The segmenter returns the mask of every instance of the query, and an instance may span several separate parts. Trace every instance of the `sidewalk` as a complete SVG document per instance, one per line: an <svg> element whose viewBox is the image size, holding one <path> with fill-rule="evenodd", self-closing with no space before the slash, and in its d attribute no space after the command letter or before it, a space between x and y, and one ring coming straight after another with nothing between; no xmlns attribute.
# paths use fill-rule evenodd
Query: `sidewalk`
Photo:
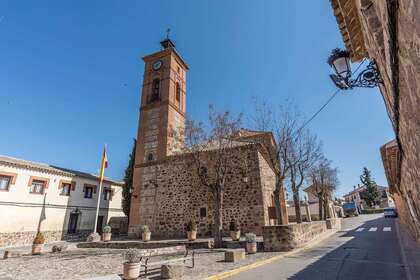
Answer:
<svg viewBox="0 0 420 280"><path fill-rule="evenodd" d="M21 246L16 246L0 247L0 260L3 256L5 251L9 251L18 252L22 254L29 254L31 253L32 245L25 245ZM76 248L77 242L58 241L56 242L55 242L44 244L43 249L45 251L51 251L52 247L55 245L67 245L67 248L70 249Z"/></svg>
<svg viewBox="0 0 420 280"><path fill-rule="evenodd" d="M0 280L57 279L65 280L84 279L108 280L115 279L119 279L122 272L122 266L123 260L122 253L126 250L122 249L86 249L76 248L71 250L67 250L61 253L45 253L39 256L26 255L19 258L12 258L5 260L0 260ZM295 253L315 244L332 235L336 231L328 231L325 235L315 240L306 246L299 249L288 252L259 252L253 255L247 255L245 259L237 262L231 263L224 262L224 250L210 249L201 249L195 250L196 254L196 261L193 269L187 264L183 280L210 279L223 279L227 277L281 258L288 255ZM149 276L149 279L159 279L159 271ZM31 246L24 246L19 249L29 252ZM154 261L164 258L158 256ZM48 248L55 244L47 244ZM18 248L14 246L14 251Z"/></svg>
<svg viewBox="0 0 420 280"><path fill-rule="evenodd" d="M407 274L407 279L410 280L420 279L420 244L416 242L405 227L406 226L402 225L399 219L395 219L395 224L401 248L401 253Z"/></svg>

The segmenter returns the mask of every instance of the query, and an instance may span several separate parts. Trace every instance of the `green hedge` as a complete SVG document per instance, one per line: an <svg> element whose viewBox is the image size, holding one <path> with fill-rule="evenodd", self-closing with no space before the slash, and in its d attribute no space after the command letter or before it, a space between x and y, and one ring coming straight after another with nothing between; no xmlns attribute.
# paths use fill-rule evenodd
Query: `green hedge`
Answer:
<svg viewBox="0 0 420 280"><path fill-rule="evenodd" d="M361 212L361 214L372 214L383 213L384 211L384 209L382 208L378 209L363 209Z"/></svg>

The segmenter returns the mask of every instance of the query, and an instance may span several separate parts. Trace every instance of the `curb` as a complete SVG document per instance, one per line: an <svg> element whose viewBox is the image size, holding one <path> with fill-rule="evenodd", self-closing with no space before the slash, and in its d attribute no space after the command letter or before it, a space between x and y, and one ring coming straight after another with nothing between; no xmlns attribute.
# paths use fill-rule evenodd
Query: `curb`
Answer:
<svg viewBox="0 0 420 280"><path fill-rule="evenodd" d="M247 265L245 265L235 269L219 273L205 278L205 280L216 280L225 279L232 276L236 275L242 272L250 270L266 264L268 264L286 257L292 255L310 248L314 246L336 233L342 229L338 230L333 230L330 232L320 236L320 237L311 241L302 247L296 249L268 259L262 260L257 261Z"/></svg>

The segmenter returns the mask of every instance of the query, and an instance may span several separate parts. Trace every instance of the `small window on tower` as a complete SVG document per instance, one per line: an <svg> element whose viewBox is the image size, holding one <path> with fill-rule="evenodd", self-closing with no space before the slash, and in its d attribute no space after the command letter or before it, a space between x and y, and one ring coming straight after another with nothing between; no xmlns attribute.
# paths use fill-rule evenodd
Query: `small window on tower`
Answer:
<svg viewBox="0 0 420 280"><path fill-rule="evenodd" d="M147 159L149 161L153 161L154 159L153 153L149 153Z"/></svg>
<svg viewBox="0 0 420 280"><path fill-rule="evenodd" d="M177 103L181 103L180 102L181 91L180 86L178 82L176 85L176 99Z"/></svg>
<svg viewBox="0 0 420 280"><path fill-rule="evenodd" d="M152 85L152 93L150 97L149 98L148 102L149 104L160 100L160 80L158 79L154 79Z"/></svg>
<svg viewBox="0 0 420 280"><path fill-rule="evenodd" d="M177 66L177 71L179 75L180 73L180 68L181 67Z"/></svg>

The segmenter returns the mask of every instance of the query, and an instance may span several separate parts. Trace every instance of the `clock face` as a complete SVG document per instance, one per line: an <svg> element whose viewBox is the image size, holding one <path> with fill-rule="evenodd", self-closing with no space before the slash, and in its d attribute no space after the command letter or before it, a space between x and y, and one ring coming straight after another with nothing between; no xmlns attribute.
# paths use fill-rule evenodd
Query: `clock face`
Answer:
<svg viewBox="0 0 420 280"><path fill-rule="evenodd" d="M155 71L160 69L162 65L163 64L161 60L158 60L154 62L152 66Z"/></svg>

